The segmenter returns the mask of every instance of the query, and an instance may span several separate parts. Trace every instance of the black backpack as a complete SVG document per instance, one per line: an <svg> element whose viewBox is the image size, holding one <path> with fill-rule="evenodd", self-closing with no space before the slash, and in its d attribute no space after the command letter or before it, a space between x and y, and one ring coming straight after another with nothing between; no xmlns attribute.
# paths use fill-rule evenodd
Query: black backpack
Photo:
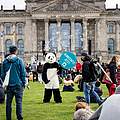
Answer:
<svg viewBox="0 0 120 120"><path fill-rule="evenodd" d="M42 73L43 69L43 65L38 65L37 67L37 71L38 73Z"/></svg>
<svg viewBox="0 0 120 120"><path fill-rule="evenodd" d="M91 78L94 80L98 80L96 79L99 78L100 72L100 70L98 66L92 61L91 60L89 66Z"/></svg>

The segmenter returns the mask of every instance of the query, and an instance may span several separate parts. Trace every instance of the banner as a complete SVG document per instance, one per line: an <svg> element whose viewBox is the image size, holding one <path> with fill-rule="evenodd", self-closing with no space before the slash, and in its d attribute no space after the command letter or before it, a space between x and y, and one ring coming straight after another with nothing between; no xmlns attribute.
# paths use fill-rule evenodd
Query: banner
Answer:
<svg viewBox="0 0 120 120"><path fill-rule="evenodd" d="M71 52L63 52L61 56L60 55L59 63L62 67L66 69L70 69L74 67L76 64L77 59L75 55Z"/></svg>

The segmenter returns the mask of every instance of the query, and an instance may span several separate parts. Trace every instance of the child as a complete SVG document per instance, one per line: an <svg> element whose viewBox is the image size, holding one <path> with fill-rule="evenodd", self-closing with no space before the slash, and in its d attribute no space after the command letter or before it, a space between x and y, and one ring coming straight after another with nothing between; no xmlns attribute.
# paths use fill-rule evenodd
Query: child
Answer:
<svg viewBox="0 0 120 120"><path fill-rule="evenodd" d="M74 91L73 84L74 84L73 80L72 80L70 75L67 75L67 78L64 79L64 84L63 91L70 91L70 92Z"/></svg>

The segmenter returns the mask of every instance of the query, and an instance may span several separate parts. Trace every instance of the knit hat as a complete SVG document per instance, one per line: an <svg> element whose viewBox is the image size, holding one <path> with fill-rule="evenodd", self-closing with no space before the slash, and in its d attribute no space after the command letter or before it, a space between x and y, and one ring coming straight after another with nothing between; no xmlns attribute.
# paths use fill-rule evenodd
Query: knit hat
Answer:
<svg viewBox="0 0 120 120"><path fill-rule="evenodd" d="M88 54L84 52L80 54L82 55L80 56L88 56Z"/></svg>
<svg viewBox="0 0 120 120"><path fill-rule="evenodd" d="M91 57L86 53L81 53L81 60L84 61L88 60L89 62L91 59Z"/></svg>

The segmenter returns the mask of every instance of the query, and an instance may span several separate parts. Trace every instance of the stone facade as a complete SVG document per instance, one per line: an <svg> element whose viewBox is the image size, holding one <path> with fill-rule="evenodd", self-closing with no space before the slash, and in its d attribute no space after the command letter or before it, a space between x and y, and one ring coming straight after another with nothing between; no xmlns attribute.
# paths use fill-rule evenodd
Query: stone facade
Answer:
<svg viewBox="0 0 120 120"><path fill-rule="evenodd" d="M1 6L0 15L0 31L1 35L0 39L0 54L2 58L7 52L7 47L12 43L13 44L18 45L20 50L19 53L22 57L23 56L26 61L30 61L31 56L36 55L37 59L42 60L44 52L49 52L50 50L49 41L50 43L49 34L49 29L50 23L56 22L57 26L57 32L56 36L57 40L56 45L57 43L57 51L54 51L58 54L65 50L63 49L62 42L61 27L62 23L66 22L66 21L70 23L70 33L71 35L69 36L70 42L70 51L74 52L76 55L76 36L75 25L76 21L80 22L83 30L82 35L83 44L82 49L80 52L87 52L93 56L95 57L99 57L99 56L106 60L110 58L112 56L116 54L120 54L120 10L119 10L117 5L116 4L116 9L105 9L105 0L26 0L26 9L24 10L16 10L14 5L13 10L3 10L3 6ZM10 41L6 41L11 39L11 43L10 44ZM21 41L18 40L23 40L23 45ZM22 27L18 26L19 23Z"/></svg>

